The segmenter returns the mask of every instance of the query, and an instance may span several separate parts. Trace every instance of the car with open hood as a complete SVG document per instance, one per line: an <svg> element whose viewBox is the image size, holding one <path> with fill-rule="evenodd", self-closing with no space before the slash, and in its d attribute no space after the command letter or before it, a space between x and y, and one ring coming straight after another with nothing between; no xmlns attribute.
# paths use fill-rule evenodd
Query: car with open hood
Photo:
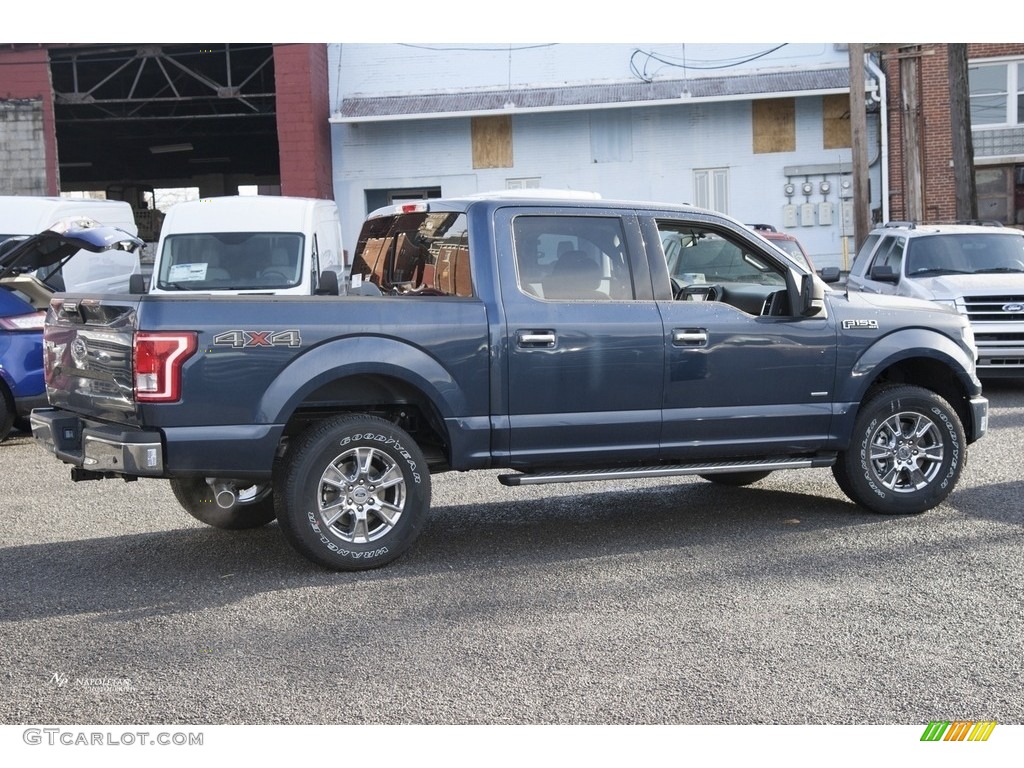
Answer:
<svg viewBox="0 0 1024 768"><path fill-rule="evenodd" d="M10 237L0 242L0 440L5 439L15 424L24 424L31 409L46 404L42 354L42 333L46 310L56 289L45 280L47 275L56 273L74 256L84 251L103 259L103 254L115 251L135 251L144 244L138 237L118 228L100 225L90 219L67 219L35 235Z"/></svg>

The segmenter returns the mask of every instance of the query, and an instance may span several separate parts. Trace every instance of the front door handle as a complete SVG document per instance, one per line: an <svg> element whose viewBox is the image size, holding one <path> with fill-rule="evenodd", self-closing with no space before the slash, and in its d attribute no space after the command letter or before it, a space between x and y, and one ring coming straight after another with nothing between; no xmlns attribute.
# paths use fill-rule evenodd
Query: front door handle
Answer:
<svg viewBox="0 0 1024 768"><path fill-rule="evenodd" d="M707 344L708 336L706 329L696 328L689 328L687 329L673 329L672 334L672 341L675 346L685 346L689 347L696 346L703 346Z"/></svg>
<svg viewBox="0 0 1024 768"><path fill-rule="evenodd" d="M552 330L519 330L517 333L517 343L520 348L553 348L556 343L556 333Z"/></svg>

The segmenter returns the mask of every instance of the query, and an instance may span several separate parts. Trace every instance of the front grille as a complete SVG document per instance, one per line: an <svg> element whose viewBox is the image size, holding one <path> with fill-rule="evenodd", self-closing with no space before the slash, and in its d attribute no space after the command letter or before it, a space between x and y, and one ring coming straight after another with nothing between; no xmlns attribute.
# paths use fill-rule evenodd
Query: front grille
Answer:
<svg viewBox="0 0 1024 768"><path fill-rule="evenodd" d="M971 322L1024 322L1024 295L1006 295L1004 296L970 296L964 298L966 312Z"/></svg>

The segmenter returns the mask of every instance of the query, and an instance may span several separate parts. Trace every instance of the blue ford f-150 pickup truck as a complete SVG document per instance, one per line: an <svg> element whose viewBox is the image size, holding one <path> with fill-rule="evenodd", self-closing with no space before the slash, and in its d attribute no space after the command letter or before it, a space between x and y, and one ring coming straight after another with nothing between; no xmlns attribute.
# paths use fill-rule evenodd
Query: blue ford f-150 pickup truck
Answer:
<svg viewBox="0 0 1024 768"><path fill-rule="evenodd" d="M72 479L167 477L180 504L196 518L220 528L249 528L277 520L291 544L307 558L332 569L363 569L387 564L408 549L422 528L430 505L431 472L507 467L500 480L509 485L688 475L730 485L750 485L776 470L831 466L839 486L854 502L880 513L919 513L938 504L953 490L966 460L967 446L987 431L987 404L975 374L976 351L970 326L959 314L922 301L834 292L821 279L729 217L685 206L593 200L483 197L416 202L377 211L364 222L346 295L213 297L189 295L98 296L58 295L51 303L45 327L45 367L50 408L34 410L31 421L37 442L72 467Z"/></svg>

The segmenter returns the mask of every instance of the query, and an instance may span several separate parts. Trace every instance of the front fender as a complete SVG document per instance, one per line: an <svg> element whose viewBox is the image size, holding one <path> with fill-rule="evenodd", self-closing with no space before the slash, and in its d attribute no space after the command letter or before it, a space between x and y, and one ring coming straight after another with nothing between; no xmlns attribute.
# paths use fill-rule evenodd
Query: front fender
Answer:
<svg viewBox="0 0 1024 768"><path fill-rule="evenodd" d="M965 419L974 418L969 401L980 396L981 384L975 373L975 362L970 352L948 336L928 328L914 327L894 332L866 346L851 339L858 331L851 331L839 336L840 360L838 370L847 372L837 378L833 432L842 444L851 433L858 409L872 386L899 370L891 379L920 385L933 390L950 400ZM965 424L965 428L970 434L977 425ZM948 378L942 375L944 370L950 374Z"/></svg>
<svg viewBox="0 0 1024 768"><path fill-rule="evenodd" d="M870 387L882 372L903 361L914 359L931 359L950 369L967 395L980 394L981 385L975 374L975 360L965 347L945 335L929 329L917 327L896 331L874 342L846 365L841 361L839 370L849 371L847 378L837 381L837 401L859 402ZM843 340L846 334L839 337L840 350L844 349Z"/></svg>

